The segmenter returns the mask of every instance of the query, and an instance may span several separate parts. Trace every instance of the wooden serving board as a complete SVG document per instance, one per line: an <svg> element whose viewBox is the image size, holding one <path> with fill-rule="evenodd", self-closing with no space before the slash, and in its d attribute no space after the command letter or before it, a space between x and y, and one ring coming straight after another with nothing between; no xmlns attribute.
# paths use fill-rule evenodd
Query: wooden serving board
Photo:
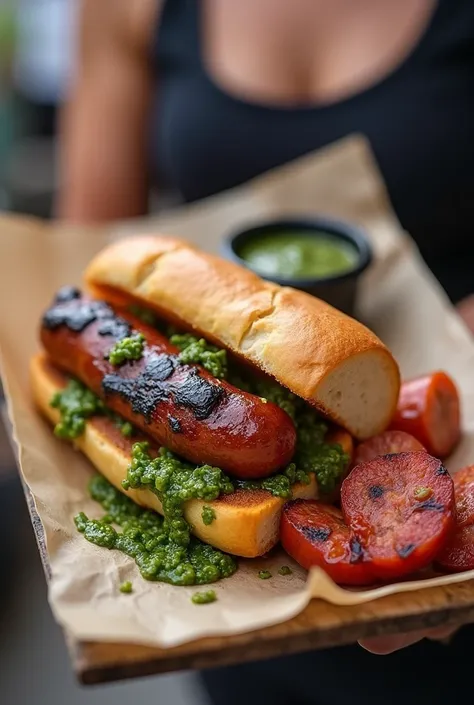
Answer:
<svg viewBox="0 0 474 705"><path fill-rule="evenodd" d="M351 644L364 637L399 633L444 625L457 625L474 621L474 581L390 596L358 606L336 606L319 599L313 599L302 613L292 619L277 625L234 636L202 639L169 649L150 647L133 644L99 643L77 641L66 634L66 638L76 676L81 683L89 685L181 670L197 670L275 657L332 646ZM46 576L49 581L50 570L42 527L30 491L24 483L25 493Z"/></svg>
<svg viewBox="0 0 474 705"><path fill-rule="evenodd" d="M443 625L453 625L474 620L474 581L467 583L425 590L416 597L406 593L383 598L375 602L359 606L345 607L331 605L321 600L313 600L300 615L284 623L237 636L208 638L170 649L163 649L121 644L89 643L69 642L76 675L83 684L90 684L186 669L202 669L279 656L326 647L353 643L359 638L383 634L391 634Z"/></svg>

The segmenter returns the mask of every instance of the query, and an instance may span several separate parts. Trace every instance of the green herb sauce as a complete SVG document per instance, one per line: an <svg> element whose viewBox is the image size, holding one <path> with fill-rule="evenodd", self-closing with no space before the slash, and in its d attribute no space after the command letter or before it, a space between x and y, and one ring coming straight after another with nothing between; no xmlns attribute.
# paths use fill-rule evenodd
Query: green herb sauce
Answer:
<svg viewBox="0 0 474 705"><path fill-rule="evenodd" d="M283 576L291 575L293 571L291 569L289 566L284 565L279 568L278 573Z"/></svg>
<svg viewBox="0 0 474 705"><path fill-rule="evenodd" d="M218 348L210 344L202 338L199 339L190 334L175 334L170 337L171 343L180 349L179 360L182 364L199 364L217 378L222 379L227 376L227 356L226 351Z"/></svg>
<svg viewBox="0 0 474 705"><path fill-rule="evenodd" d="M269 579L272 577L272 573L270 571L266 570L260 570L258 574L259 578L263 580Z"/></svg>
<svg viewBox="0 0 474 705"><path fill-rule="evenodd" d="M54 430L55 435L63 439L72 440L80 436L84 432L86 419L93 416L106 415L117 427L125 437L132 437L135 432L133 425L105 407L102 401L82 383L75 379L70 379L66 387L54 395L50 403L53 408L57 408L60 413L60 419Z"/></svg>
<svg viewBox="0 0 474 705"><path fill-rule="evenodd" d="M304 231L294 232L277 232L259 235L243 244L238 254L243 259L256 271L266 276L278 276L292 279L321 278L342 274L353 269L357 262L357 253L354 247L342 240L325 233L309 233Z"/></svg>
<svg viewBox="0 0 474 705"><path fill-rule="evenodd" d="M117 426L120 430L123 436L130 438L134 435L135 431L133 426L130 422L122 420L119 416L115 422Z"/></svg>
<svg viewBox="0 0 474 705"><path fill-rule="evenodd" d="M190 533L190 527L182 516L182 503L191 496L214 494L227 487L221 487L215 475L208 488L205 483L207 470L194 485L190 477L185 479L181 461L175 460L180 469L177 474L182 476L181 491L184 498L181 502L177 494L164 500L165 517L140 507L116 489L103 476L93 476L88 488L93 499L100 503L107 514L100 519L89 519L83 512L75 517L76 527L88 541L98 546L121 551L134 559L143 577L148 580L166 582L175 585L189 585L210 583L233 574L237 566L231 557L195 539ZM167 484L174 458L161 456L154 460L148 454L144 444L135 444L132 465L129 472L135 487L145 487L155 492L162 499L163 495L156 487L156 482ZM116 530L111 524L121 527L122 531ZM147 481L154 477L155 481Z"/></svg>
<svg viewBox="0 0 474 705"><path fill-rule="evenodd" d="M211 374L217 378L224 379L227 377L227 355L225 350L220 349L206 341L204 338L200 338L188 333L181 333L176 330L174 326L163 324L151 310L136 305L132 305L127 308L131 313L145 323L154 327L169 338L170 342L180 350L179 361L183 364L199 364Z"/></svg>
<svg viewBox="0 0 474 705"><path fill-rule="evenodd" d="M120 592L127 594L129 594L133 592L133 587L131 582L129 581L124 581L120 586Z"/></svg>
<svg viewBox="0 0 474 705"><path fill-rule="evenodd" d="M134 335L118 340L108 354L107 357L110 363L115 366L119 366L127 361L138 360L142 357L145 340L144 336L139 333Z"/></svg>
<svg viewBox="0 0 474 705"><path fill-rule="evenodd" d="M217 597L215 591L210 590L203 592L198 592L193 595L191 599L194 604L208 604L216 601Z"/></svg>
<svg viewBox="0 0 474 705"><path fill-rule="evenodd" d="M216 516L215 512L213 508L208 506L204 506L202 510L201 517L202 515L202 520L205 525L209 525L215 520Z"/></svg>
<svg viewBox="0 0 474 705"><path fill-rule="evenodd" d="M292 494L292 487L295 483L310 484L310 475L302 470L297 469L295 464L291 463L282 472L264 479L252 481L234 480L235 486L242 489L264 489L270 492L274 496L286 499L291 498Z"/></svg>
<svg viewBox="0 0 474 705"><path fill-rule="evenodd" d="M86 387L75 379L71 379L65 388L54 395L50 403L52 407L58 409L60 413L60 421L55 425L54 434L60 438L71 440L77 438L84 432L86 419L104 413L104 406L101 400Z"/></svg>

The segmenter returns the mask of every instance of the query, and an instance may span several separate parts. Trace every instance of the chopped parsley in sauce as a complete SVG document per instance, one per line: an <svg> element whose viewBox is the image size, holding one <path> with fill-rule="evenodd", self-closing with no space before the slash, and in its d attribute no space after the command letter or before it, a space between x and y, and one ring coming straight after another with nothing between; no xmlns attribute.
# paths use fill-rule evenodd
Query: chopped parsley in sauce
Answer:
<svg viewBox="0 0 474 705"><path fill-rule="evenodd" d="M103 476L94 476L89 485L91 497L101 504L106 513L101 519L90 519L82 512L75 517L76 527L88 541L98 546L121 551L134 559L143 577L148 580L166 582L175 585L190 585L211 583L233 574L237 567L233 558L191 536L190 528L182 514L183 501L176 494L163 501L165 516L161 516L155 512L141 508L115 488ZM173 463L174 458L159 456L156 463L148 454L142 443L134 446L134 457L130 472L135 487L146 487L163 499L162 494L150 478L166 483L166 477ZM186 498L200 494L213 494L217 491L216 478L210 488L205 485L206 472L194 485L190 477L182 479L181 489ZM120 532L112 524L121 527Z"/></svg>
<svg viewBox="0 0 474 705"><path fill-rule="evenodd" d="M272 573L270 571L266 570L260 570L258 574L259 578L263 580L269 579L272 577Z"/></svg>
<svg viewBox="0 0 474 705"><path fill-rule="evenodd" d="M216 601L217 597L214 590L210 590L203 592L198 592L193 595L191 599L194 604L208 604Z"/></svg>
<svg viewBox="0 0 474 705"><path fill-rule="evenodd" d="M127 361L138 360L142 357L145 341L143 334L138 333L131 336L123 338L117 341L109 352L107 358L112 365L119 366Z"/></svg>
<svg viewBox="0 0 474 705"><path fill-rule="evenodd" d="M278 573L283 576L291 575L293 571L291 569L289 566L284 565L279 568Z"/></svg>
<svg viewBox="0 0 474 705"><path fill-rule="evenodd" d="M76 379L70 379L65 387L54 395L50 403L52 407L58 409L60 413L60 420L56 425L53 433L60 438L72 440L80 436L84 432L86 419L94 416L105 415L109 418L125 437L131 437L135 432L133 425L105 407L101 399Z"/></svg>
<svg viewBox="0 0 474 705"><path fill-rule="evenodd" d="M116 422L117 427L119 428L123 436L127 437L128 438L132 437L134 433L134 428L133 426L130 422L122 420L119 416Z"/></svg>
<svg viewBox="0 0 474 705"><path fill-rule="evenodd" d="M104 406L102 401L86 387L81 383L74 379L70 379L66 387L54 395L50 403L52 407L58 409L60 413L60 420L56 425L54 431L55 435L64 439L74 439L80 436L84 432L86 419L92 416L104 413Z"/></svg>
<svg viewBox="0 0 474 705"><path fill-rule="evenodd" d="M131 582L129 581L124 581L120 586L120 592L121 592L125 594L129 594L133 592L133 587Z"/></svg>
<svg viewBox="0 0 474 705"><path fill-rule="evenodd" d="M170 336L170 342L180 349L179 360L180 364L199 364L203 367L215 377L221 379L226 378L227 374L227 356L226 351L218 348L208 343L205 339L196 337L190 334L175 334Z"/></svg>
<svg viewBox="0 0 474 705"><path fill-rule="evenodd" d="M202 510L201 517L202 515L202 520L205 525L209 525L215 520L216 516L214 509L212 507L205 505Z"/></svg>
<svg viewBox="0 0 474 705"><path fill-rule="evenodd" d="M269 491L274 496L286 499L292 497L292 487L295 483L310 484L310 476L306 472L297 469L295 464L291 462L282 472L260 480L235 480L235 487L243 489L264 489Z"/></svg>

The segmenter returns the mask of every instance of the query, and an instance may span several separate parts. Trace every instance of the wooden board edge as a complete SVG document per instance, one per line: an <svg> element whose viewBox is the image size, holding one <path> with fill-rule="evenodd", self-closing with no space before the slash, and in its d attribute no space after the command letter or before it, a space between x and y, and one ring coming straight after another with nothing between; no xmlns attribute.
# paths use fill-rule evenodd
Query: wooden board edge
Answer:
<svg viewBox="0 0 474 705"><path fill-rule="evenodd" d="M395 604L383 618L376 609L369 617L357 620L357 613L364 610L364 606L341 607L313 599L303 612L291 620L266 628L228 637L214 637L191 642L178 647L167 649L124 644L92 642L80 642L64 632L76 678L81 685L93 685L184 670L200 670L288 655L313 650L356 643L357 639L389 634L474 622L474 581L450 585L443 604L430 607L426 603L410 614L402 614L403 604L413 594L405 593L382 598L372 604ZM42 522L37 512L33 495L19 472L46 578L49 583L51 574ZM317 629L317 610L328 608L335 614L353 612L353 621L322 629ZM427 589L423 594L443 595L447 589L441 587ZM8 433L17 462L18 456L16 445ZM460 602L455 601L453 593L459 595Z"/></svg>
<svg viewBox="0 0 474 705"><path fill-rule="evenodd" d="M420 630L442 626L458 626L460 622L474 622L474 593L473 589L472 600L463 606L450 605L416 614L381 617L375 616L370 620L320 630L310 627L297 633L289 633L293 622L305 620L305 611L295 619L264 629L235 636L204 639L170 649L161 649L134 645L70 641L70 650L77 679L83 685L91 685L186 670L202 670L273 658L325 648L353 644L362 638Z"/></svg>

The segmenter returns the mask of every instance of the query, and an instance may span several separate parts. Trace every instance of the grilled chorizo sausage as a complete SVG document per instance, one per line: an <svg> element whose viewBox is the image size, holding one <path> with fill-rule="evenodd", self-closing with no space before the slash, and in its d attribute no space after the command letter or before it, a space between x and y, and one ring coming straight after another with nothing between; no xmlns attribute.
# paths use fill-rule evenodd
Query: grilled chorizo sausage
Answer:
<svg viewBox="0 0 474 705"><path fill-rule="evenodd" d="M458 391L452 379L446 373L439 371L414 379L405 381L402 385L396 412L391 424L391 429L403 431L412 435L423 445L430 454L443 459L451 453L458 442L461 434L460 425L460 401Z"/></svg>
<svg viewBox="0 0 474 705"><path fill-rule="evenodd" d="M214 465L242 479L265 477L289 463L294 453L296 438L296 430L289 416L276 405L215 378L199 365L181 364L178 358L179 350L155 329L130 316L120 316L105 302L84 298L78 290L67 288L59 292L52 306L43 316L41 328L41 341L53 363L77 378L102 399L111 410L116 412L160 443L189 461ZM113 365L108 357L116 342L140 334L144 337L139 359L126 360L120 365Z"/></svg>

